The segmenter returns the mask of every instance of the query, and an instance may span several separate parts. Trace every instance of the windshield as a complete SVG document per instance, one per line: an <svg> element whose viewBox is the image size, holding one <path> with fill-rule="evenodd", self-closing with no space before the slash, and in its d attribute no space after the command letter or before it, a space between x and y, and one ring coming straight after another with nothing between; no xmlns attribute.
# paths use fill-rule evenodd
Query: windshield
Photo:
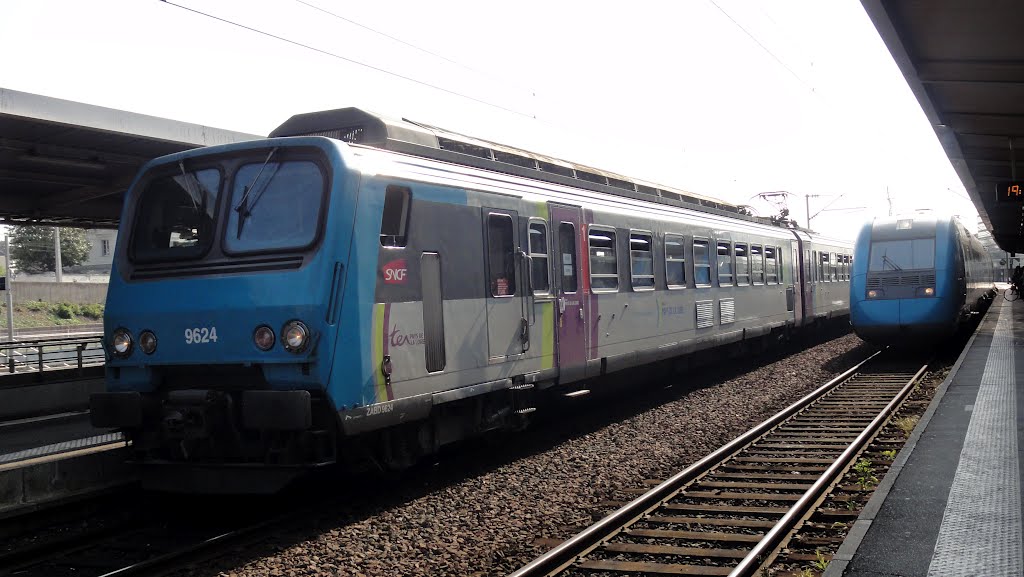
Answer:
<svg viewBox="0 0 1024 577"><path fill-rule="evenodd" d="M923 239L911 239L891 241L876 241L871 244L869 271L875 272L911 269L929 269L934 268L935 252L935 242L933 238L925 238Z"/></svg>
<svg viewBox="0 0 1024 577"><path fill-rule="evenodd" d="M154 179L147 186L141 196L132 242L135 260L185 259L201 257L210 247L215 229L214 220L221 180L220 171L214 168L186 172L183 168L180 173Z"/></svg>
<svg viewBox="0 0 1024 577"><path fill-rule="evenodd" d="M231 252L245 252L301 248L311 244L316 236L324 188L324 179L321 170L316 163L309 161L287 161L283 162L259 162L243 165L235 174L224 244L225 249Z"/></svg>

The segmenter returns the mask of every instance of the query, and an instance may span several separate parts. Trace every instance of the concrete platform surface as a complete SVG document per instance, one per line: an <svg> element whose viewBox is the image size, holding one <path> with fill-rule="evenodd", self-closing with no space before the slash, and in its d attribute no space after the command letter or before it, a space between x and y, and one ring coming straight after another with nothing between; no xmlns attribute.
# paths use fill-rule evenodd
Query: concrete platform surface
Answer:
<svg viewBox="0 0 1024 577"><path fill-rule="evenodd" d="M824 574L825 577L859 577L1024 576L1024 547L1022 541L1021 455L1024 408L1024 393L1017 390L1024 382L1024 352L1017 352L1024 344L1024 301L1007 302L1000 294L995 301L968 346L937 393L931 405Z"/></svg>

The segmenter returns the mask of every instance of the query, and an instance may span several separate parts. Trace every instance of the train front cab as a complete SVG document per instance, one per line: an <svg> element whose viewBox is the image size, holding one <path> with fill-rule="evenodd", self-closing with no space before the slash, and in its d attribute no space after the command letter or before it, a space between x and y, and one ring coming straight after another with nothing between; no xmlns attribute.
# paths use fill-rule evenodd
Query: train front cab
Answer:
<svg viewBox="0 0 1024 577"><path fill-rule="evenodd" d="M856 333L863 339L874 342L908 346L921 345L950 335L957 328L963 293L957 286L957 279L962 279L964 266L962 255L958 249L950 219L921 218L898 218L875 221L864 226L858 237L854 254L861 255L854 263L854 275L851 286L851 322Z"/></svg>
<svg viewBox="0 0 1024 577"><path fill-rule="evenodd" d="M126 200L105 313L107 391L91 395L91 420L95 426L121 428L132 442L131 452L146 487L179 491L270 492L309 468L335 462L336 412L326 392L337 330L338 286L342 285L342 256L347 254L353 212L346 192L352 186L336 148L325 139L308 138L277 142L275 147L259 141L191 151L157 160L145 167Z"/></svg>

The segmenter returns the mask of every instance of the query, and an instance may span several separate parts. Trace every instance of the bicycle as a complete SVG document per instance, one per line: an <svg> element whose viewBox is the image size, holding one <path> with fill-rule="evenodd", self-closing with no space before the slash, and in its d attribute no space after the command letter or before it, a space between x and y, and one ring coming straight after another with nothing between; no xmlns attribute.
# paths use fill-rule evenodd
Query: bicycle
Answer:
<svg viewBox="0 0 1024 577"><path fill-rule="evenodd" d="M1003 298L1008 301L1011 302L1021 299L1020 289L1015 283L1011 283L1010 287L1003 291Z"/></svg>

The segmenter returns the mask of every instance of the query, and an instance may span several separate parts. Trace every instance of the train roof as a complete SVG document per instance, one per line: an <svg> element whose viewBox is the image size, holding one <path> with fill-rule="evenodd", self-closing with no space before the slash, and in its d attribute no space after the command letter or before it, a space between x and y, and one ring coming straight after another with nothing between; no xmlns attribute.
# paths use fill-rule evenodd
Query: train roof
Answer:
<svg viewBox="0 0 1024 577"><path fill-rule="evenodd" d="M273 131L269 137L306 136L322 136L350 143L384 149L447 162L626 197L701 211L764 224L773 224L769 218L749 216L741 212L739 206L691 192L664 186L591 167L472 137L406 119L394 119L353 107L294 115Z"/></svg>
<svg viewBox="0 0 1024 577"><path fill-rule="evenodd" d="M927 212L925 213L916 213L893 216L877 217L865 226L870 227L872 238L876 240L911 238L921 238L934 237L940 223L960 222L954 215L943 215Z"/></svg>

